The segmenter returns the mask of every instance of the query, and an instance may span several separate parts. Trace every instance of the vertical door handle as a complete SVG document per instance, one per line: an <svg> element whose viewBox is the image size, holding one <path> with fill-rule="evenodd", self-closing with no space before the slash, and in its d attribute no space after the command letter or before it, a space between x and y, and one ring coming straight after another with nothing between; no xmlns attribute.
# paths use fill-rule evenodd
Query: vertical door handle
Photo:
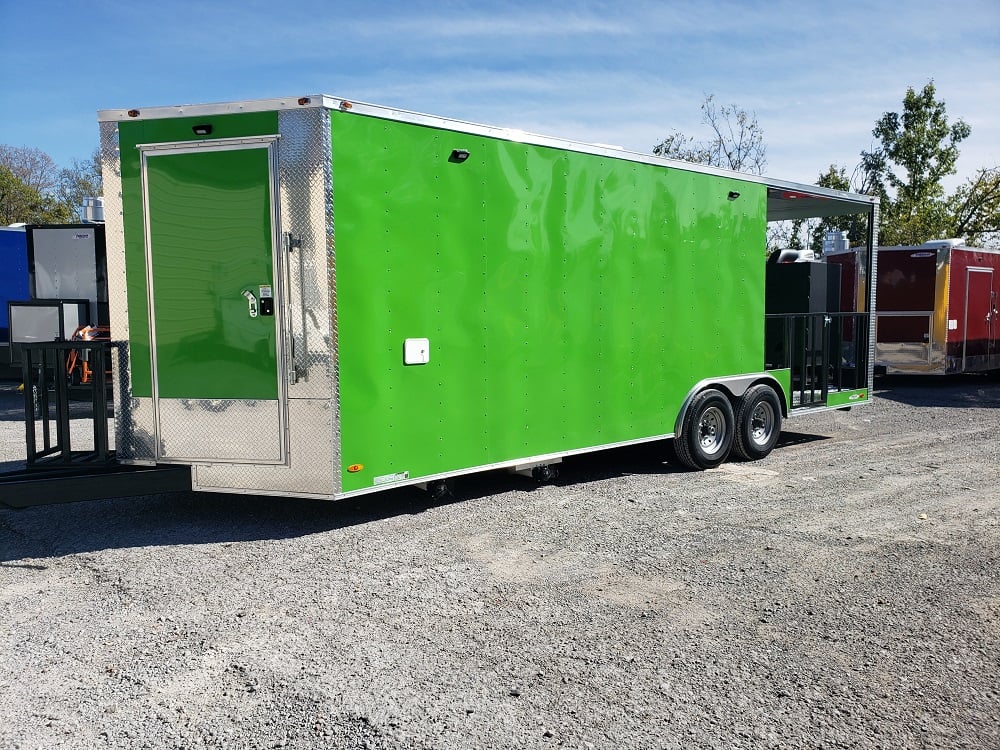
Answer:
<svg viewBox="0 0 1000 750"><path fill-rule="evenodd" d="M247 299L249 315L252 319L258 317L258 302L256 297L251 290L243 290L242 295Z"/></svg>

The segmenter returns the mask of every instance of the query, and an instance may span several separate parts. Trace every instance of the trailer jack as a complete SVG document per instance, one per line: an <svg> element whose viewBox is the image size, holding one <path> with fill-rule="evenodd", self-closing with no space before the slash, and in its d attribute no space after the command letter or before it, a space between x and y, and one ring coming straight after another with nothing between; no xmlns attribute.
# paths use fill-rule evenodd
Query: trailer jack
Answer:
<svg viewBox="0 0 1000 750"><path fill-rule="evenodd" d="M416 487L428 493L433 501L443 501L453 497L453 483L449 480L443 478L438 480L415 484Z"/></svg>
<svg viewBox="0 0 1000 750"><path fill-rule="evenodd" d="M532 478L541 483L548 483L553 481L558 477L559 473L557 468L548 464L537 466L532 469Z"/></svg>
<svg viewBox="0 0 1000 750"><path fill-rule="evenodd" d="M548 483L553 481L560 475L556 465L561 462L561 458L552 459L547 462L541 462L516 465L509 470L518 475L528 477L540 483Z"/></svg>

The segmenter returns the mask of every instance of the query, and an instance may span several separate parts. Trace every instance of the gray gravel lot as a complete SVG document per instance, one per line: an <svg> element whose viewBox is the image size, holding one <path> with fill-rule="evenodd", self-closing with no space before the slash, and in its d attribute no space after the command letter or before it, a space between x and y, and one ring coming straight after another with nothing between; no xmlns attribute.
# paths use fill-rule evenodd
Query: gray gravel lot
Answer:
<svg viewBox="0 0 1000 750"><path fill-rule="evenodd" d="M452 501L436 504L417 490L405 489L341 503L194 493L150 496L0 512L0 748L875 748L999 748L1000 732L1000 380L994 378L894 379L879 381L876 401L865 408L793 419L771 457L696 474L680 470L666 442L567 460L555 485L495 473L463 479ZM0 467L13 468L24 443L8 389L0 397Z"/></svg>

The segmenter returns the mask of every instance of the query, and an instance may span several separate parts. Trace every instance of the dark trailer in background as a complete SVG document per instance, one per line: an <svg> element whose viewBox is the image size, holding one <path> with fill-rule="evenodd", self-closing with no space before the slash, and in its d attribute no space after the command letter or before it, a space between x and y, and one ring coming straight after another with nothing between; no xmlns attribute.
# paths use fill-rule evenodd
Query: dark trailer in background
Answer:
<svg viewBox="0 0 1000 750"><path fill-rule="evenodd" d="M959 240L936 240L917 246L880 247L878 253L875 365L889 374L946 374L1000 371L1000 250L968 247Z"/></svg>
<svg viewBox="0 0 1000 750"><path fill-rule="evenodd" d="M66 224L62 225L27 225L27 246L28 274L31 300L83 299L89 301L87 323L97 326L109 326L105 227L101 224Z"/></svg>
<svg viewBox="0 0 1000 750"><path fill-rule="evenodd" d="M89 340L99 338L108 339L108 295L105 233L103 224L49 224L25 226L26 252L25 286L3 306L8 323L9 355L7 361L19 377L24 345L70 341L76 338Z"/></svg>

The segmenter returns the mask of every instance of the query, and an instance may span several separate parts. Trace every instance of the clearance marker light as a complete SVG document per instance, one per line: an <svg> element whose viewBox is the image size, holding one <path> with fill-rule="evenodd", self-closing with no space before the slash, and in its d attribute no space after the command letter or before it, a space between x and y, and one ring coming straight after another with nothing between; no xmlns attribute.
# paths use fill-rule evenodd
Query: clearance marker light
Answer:
<svg viewBox="0 0 1000 750"><path fill-rule="evenodd" d="M362 471L364 467L363 464L353 464L347 467L347 471L350 473L356 473Z"/></svg>

